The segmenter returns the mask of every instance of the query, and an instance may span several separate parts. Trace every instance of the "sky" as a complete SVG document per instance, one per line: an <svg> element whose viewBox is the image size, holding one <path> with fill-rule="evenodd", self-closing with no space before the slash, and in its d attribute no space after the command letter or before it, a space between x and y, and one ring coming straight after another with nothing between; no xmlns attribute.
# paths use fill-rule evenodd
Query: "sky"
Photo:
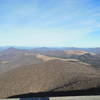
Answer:
<svg viewBox="0 0 100 100"><path fill-rule="evenodd" d="M100 47L100 0L0 0L0 46L31 46L36 47L34 46L47 47Z"/></svg>

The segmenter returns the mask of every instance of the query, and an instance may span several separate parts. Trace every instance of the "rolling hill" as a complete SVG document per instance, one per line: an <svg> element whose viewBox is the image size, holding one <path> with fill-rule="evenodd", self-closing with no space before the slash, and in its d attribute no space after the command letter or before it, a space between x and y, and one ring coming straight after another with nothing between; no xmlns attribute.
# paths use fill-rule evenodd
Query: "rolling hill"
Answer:
<svg viewBox="0 0 100 100"><path fill-rule="evenodd" d="M37 49L28 50L24 49L9 48L0 52L0 98L5 98L16 95L32 93L49 92L71 91L78 90L82 90L94 88L100 88L100 62L99 53L97 57L97 54L81 50L70 50L54 49L50 49L42 48L42 50L40 49L37 50ZM96 66L92 65L96 62Z"/></svg>
<svg viewBox="0 0 100 100"><path fill-rule="evenodd" d="M11 70L5 73L4 72L0 78L0 98L5 98L13 95L17 95L27 93L33 93L53 91L62 91L77 90L86 89L95 87L96 88L100 86L100 71L95 69L88 64L81 62L77 60L69 59L71 60L66 60L49 57L48 56L49 60L44 60L44 56L43 56L38 59L42 59L44 62L45 63L37 64L30 64L25 66L21 66L17 68ZM47 59L46 56L45 59Z"/></svg>

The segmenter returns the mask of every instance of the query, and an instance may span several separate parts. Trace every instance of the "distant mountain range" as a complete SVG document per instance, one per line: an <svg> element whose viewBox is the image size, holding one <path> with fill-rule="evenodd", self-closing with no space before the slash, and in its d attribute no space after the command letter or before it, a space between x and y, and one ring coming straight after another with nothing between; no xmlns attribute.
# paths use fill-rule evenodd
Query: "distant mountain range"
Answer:
<svg viewBox="0 0 100 100"><path fill-rule="evenodd" d="M29 50L33 50L31 49L39 51L44 51L51 50L49 51L54 50L83 50L88 52L99 53L100 53L100 47L92 48L81 48L77 47L79 48L75 47L20 47L16 46L14 47L10 46L12 47L8 46L3 46L5 47L0 47L0 51L10 48L24 49Z"/></svg>

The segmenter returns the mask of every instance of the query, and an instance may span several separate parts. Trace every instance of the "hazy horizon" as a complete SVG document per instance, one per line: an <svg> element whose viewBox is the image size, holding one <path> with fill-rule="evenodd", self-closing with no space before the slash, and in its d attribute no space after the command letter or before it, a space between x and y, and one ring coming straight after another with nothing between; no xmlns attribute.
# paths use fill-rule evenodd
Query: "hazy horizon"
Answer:
<svg viewBox="0 0 100 100"><path fill-rule="evenodd" d="M37 47L86 47L92 47L92 48L100 46L100 1L98 0L46 0L18 0L0 0L0 46L12 46Z"/></svg>
<svg viewBox="0 0 100 100"><path fill-rule="evenodd" d="M100 46L96 47L88 47L90 46L86 47L80 47L76 46L78 47L74 47L62 46L0 46L0 48L84 48L82 49L87 48L100 48Z"/></svg>

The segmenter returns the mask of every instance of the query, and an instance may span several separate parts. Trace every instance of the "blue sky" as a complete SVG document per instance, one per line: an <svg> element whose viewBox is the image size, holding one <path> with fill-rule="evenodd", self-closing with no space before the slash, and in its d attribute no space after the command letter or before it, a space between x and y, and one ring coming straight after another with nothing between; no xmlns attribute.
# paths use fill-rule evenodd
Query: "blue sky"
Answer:
<svg viewBox="0 0 100 100"><path fill-rule="evenodd" d="M61 47L59 46L70 47L100 47L100 0L0 0L0 46L43 46L50 47L54 46Z"/></svg>

